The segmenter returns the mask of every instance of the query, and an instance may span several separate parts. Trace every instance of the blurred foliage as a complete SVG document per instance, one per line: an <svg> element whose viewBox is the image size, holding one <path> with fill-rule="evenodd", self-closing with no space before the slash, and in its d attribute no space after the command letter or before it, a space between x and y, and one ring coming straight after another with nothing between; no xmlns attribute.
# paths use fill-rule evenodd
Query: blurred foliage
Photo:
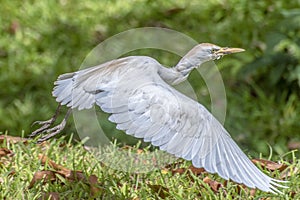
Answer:
<svg viewBox="0 0 300 200"><path fill-rule="evenodd" d="M265 37L266 42L262 44L262 53L250 63L245 66L241 71L245 78L251 81L259 82L261 86L263 86L269 94L274 92L277 96L281 96L282 91L286 91L290 94L297 93L299 96L300 78L300 9L295 9L291 10L285 10L276 14L281 17Z"/></svg>
<svg viewBox="0 0 300 200"><path fill-rule="evenodd" d="M33 129L29 127L33 121L49 118L54 112L57 104L51 96L53 83L59 74L77 70L89 51L99 43L109 37L126 30L139 27L152 26L169 28L187 34L199 42L209 42L224 46L231 46L245 48L245 53L228 57L218 62L218 66L221 70L227 88L228 102L228 117L225 125L239 142L263 153L268 153L266 140L273 146L277 153L281 153L287 150L286 143L292 140L300 141L299 126L300 117L299 94L299 60L300 56L299 43L299 10L295 9L300 7L300 1L276 1L264 0L260 1L234 0L208 0L204 2L196 0L186 1L155 1L151 0L131 1L100 1L58 0L56 1L2 1L0 9L0 87L0 131L7 131L13 135L19 135L23 129L26 135ZM202 103L209 107L209 96L205 89L205 84L201 84L201 77L193 72L189 79L193 86L200 94ZM174 65L179 60L178 56L163 53L155 50L147 52L166 65ZM103 124L105 131L121 134L105 119ZM75 126L69 122L67 132L75 132Z"/></svg>

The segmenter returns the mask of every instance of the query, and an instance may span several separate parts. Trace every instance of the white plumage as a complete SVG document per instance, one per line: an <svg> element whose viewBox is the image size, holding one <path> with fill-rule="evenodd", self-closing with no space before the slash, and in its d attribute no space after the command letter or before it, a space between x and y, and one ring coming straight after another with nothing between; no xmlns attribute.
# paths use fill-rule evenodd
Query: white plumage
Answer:
<svg viewBox="0 0 300 200"><path fill-rule="evenodd" d="M279 180L271 178L260 171L247 157L240 149L224 128L207 109L197 102L182 94L169 85L179 83L186 79L191 70L210 60L218 59L224 55L244 51L237 48L222 48L211 44L206 43L195 46L174 68L165 68L152 58L143 56L135 56L118 59L94 67L71 73L61 75L55 83L53 95L60 104L65 105L73 109L90 109L95 103L104 111L111 114L109 120L117 124L117 128L138 138L142 138L163 150L192 162L195 167L203 167L206 171L218 174L226 180L230 179L238 183L242 183L251 188L257 188L266 192L281 193L276 187L286 187L278 184Z"/></svg>

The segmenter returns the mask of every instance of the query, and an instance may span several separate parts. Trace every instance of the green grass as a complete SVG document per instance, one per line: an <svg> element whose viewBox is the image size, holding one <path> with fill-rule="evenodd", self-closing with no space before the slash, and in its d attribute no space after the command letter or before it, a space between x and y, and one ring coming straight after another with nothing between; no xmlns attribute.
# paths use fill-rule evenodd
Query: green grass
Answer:
<svg viewBox="0 0 300 200"><path fill-rule="evenodd" d="M66 143L63 138L57 140L52 140L46 145L37 145L34 141L30 141L26 144L20 143L12 144L2 143L0 147L5 147L13 151L14 155L7 157L1 157L1 165L0 172L1 176L0 195L0 199L38 199L42 194L47 193L54 192L58 193L61 199L90 199L94 198L99 199L248 199L250 194L248 189L242 189L238 193L237 184L233 182L228 182L227 185L220 188L218 192L214 192L203 180L206 176L223 184L224 180L215 175L204 173L205 174L196 175L188 171L181 174L172 174L172 170L179 168L187 168L191 163L186 161L180 162L177 161L166 168L139 174L115 170L107 166L101 164L91 153L84 149L82 143L74 144L70 141ZM37 182L32 188L28 188L30 182L35 172L39 170L55 170L48 165L42 166L41 161L37 158L39 154L47 155L54 162L72 170L82 170L86 176L94 175L98 177L98 183L99 193L93 197L90 194L90 186L80 181L69 182L66 178L60 177L53 182L47 182L44 184ZM284 194L279 196L277 195L256 191L255 195L250 198L255 199L264 197L274 199L296 199L300 198L300 180L299 171L287 178L290 188L282 190ZM300 162L292 155L293 159L287 162L284 156L281 161L287 164L289 169L300 168ZM271 173L265 169L264 172L274 177L279 177L281 173L276 171ZM159 192L159 186L164 190L163 194ZM124 151L137 151L134 148ZM148 153L147 151L142 153Z"/></svg>
<svg viewBox="0 0 300 200"><path fill-rule="evenodd" d="M151 1L147 0L133 1L94 1L65 0L59 1L1 1L0 15L0 133L12 135L29 135L34 128L30 126L34 121L47 119L53 115L57 104L51 94L53 83L60 74L78 70L86 55L98 44L108 38L123 31L139 27L166 27L184 33L199 42L209 42L224 46L244 47L247 51L236 56L229 56L217 62L225 83L228 106L225 127L246 153L252 157L262 157L277 161L291 161L290 167L299 166L299 151L291 152L287 144L300 141L300 106L299 85L295 84L299 78L299 67L300 59L298 22L299 18L299 1L290 2L283 0L274 2L271 6L268 0L258 2L229 0L225 1L208 0L204 2L196 0L186 1ZM89 188L83 183L55 183L36 186L29 190L27 187L35 171L43 168L37 157L38 153L45 152L54 161L71 169L82 169L88 174L96 173L102 185L102 192L100 196L104 198L115 197L126 199L132 199L136 196L142 199L147 197L155 199L158 195L150 189L149 185L161 185L169 190L169 197L181 199L207 197L207 199L221 198L220 194L214 194L210 189L200 185L203 177L194 177L196 181L191 181L189 174L174 175L152 172L148 174L129 174L104 167L78 144L74 143L67 148L58 148L63 139L52 141L50 147L44 151L33 143L27 145L17 144L6 146L15 153L8 165L1 163L0 191L1 197L9 199L32 199L39 197L42 191L58 191L62 197L78 197L84 199L89 198ZM142 49L125 55L148 55L169 66L174 65L181 58L170 53L155 49ZM188 79L197 94L200 102L210 109L210 97L204 82L197 72L193 72ZM115 125L106 120L108 115L100 113L99 122L106 133L124 143L134 144L138 141L115 129ZM291 189L288 189L284 198L289 199L290 191L299 192L299 175L295 174L291 178ZM64 133L76 133L75 125L70 118ZM225 189L238 199L234 183ZM258 192L256 196L274 196ZM16 173L12 176L7 175L14 169ZM210 176L222 182L217 176ZM248 196L243 192L240 198ZM187 161L182 165L189 165Z"/></svg>

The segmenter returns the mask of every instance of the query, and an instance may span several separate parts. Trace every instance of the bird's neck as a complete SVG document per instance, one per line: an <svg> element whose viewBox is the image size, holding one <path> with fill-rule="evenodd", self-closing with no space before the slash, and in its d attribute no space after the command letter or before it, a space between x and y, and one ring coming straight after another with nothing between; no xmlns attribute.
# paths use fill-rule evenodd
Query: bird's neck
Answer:
<svg viewBox="0 0 300 200"><path fill-rule="evenodd" d="M167 82L172 85L175 85L180 83L186 80L193 69L198 66L197 64L190 61L186 60L183 58L182 58L179 63L175 66L171 68L161 68L159 71L160 76Z"/></svg>

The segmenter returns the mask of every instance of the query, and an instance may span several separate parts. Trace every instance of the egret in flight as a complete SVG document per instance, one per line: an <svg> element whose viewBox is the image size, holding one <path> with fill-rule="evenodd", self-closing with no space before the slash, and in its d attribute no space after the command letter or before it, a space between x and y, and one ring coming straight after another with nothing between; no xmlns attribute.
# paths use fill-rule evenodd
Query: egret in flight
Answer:
<svg viewBox="0 0 300 200"><path fill-rule="evenodd" d="M226 180L230 179L236 182L241 183L251 188L257 188L263 191L275 193L282 193L277 187L287 188L279 183L286 182L271 178L259 170L241 150L218 120L201 104L177 91L171 86L186 80L192 70L200 66L205 62L219 59L225 55L244 51L244 49L223 47L208 43L203 43L197 45L182 58L176 66L170 68L166 68L153 58L145 56L132 56L113 60L97 66L70 73L59 75L52 93L59 105L54 116L50 120L35 122L42 127L31 133L31 137L40 134L44 134L37 142L44 141L58 134L64 127L72 109L89 109L96 104L105 112L111 114L108 120L117 124L116 128L152 144L162 150L174 155L191 161L196 168L202 168L211 173L216 173ZM63 121L57 126L50 128L56 118L62 105L66 105L69 109Z"/></svg>

